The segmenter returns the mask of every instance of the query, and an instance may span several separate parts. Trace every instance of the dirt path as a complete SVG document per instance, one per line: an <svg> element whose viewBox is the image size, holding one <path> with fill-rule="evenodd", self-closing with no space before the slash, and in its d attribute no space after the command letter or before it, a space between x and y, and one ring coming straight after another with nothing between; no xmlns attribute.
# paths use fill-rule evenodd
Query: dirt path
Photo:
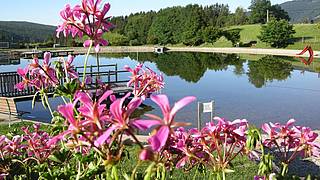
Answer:
<svg viewBox="0 0 320 180"><path fill-rule="evenodd" d="M289 56L298 56L297 54L301 52L301 50L276 49L269 49L247 48L218 48L196 47L166 47L168 50L168 52L205 52L224 53L228 53L249 54L270 55ZM151 46L108 46L106 47L102 47L101 49L101 53L109 53L140 52L154 52L155 47ZM71 48L76 52L74 53L79 53L81 54L86 53L87 49L83 48ZM320 51L314 51L315 56L313 57L317 58L320 58ZM300 57L309 57L308 53L305 54Z"/></svg>

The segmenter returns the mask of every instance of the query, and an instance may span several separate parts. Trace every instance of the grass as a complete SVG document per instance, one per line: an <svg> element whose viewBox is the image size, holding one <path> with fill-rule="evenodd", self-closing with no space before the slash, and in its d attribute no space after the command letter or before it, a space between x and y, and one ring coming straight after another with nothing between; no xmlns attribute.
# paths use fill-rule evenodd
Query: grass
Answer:
<svg viewBox="0 0 320 180"><path fill-rule="evenodd" d="M242 180L253 179L253 177L257 174L258 170L258 165L254 162L250 160L247 156L239 156L233 160L233 166L231 169L235 171L235 172L227 174L226 179L231 180ZM200 172L195 168L192 169L192 170L188 172L184 172L183 170L177 169L172 172L170 179L176 180L180 180L182 179L186 180L193 179L210 179L210 173L208 170L204 169L204 173ZM127 151L130 152L130 157L125 159L120 165L120 170L123 172L128 172L129 175L133 168L134 169L136 164L138 160L137 155L139 152L139 148L136 147L138 146L132 146L127 148ZM147 168L148 164L142 164L138 170L139 173L144 173L144 170Z"/></svg>
<svg viewBox="0 0 320 180"><path fill-rule="evenodd" d="M294 44L288 46L286 49L302 49L307 45L311 45L314 49L315 50L320 50L320 30L317 25L318 24L296 24L295 23L294 28L296 32L294 35ZM256 49L257 48L271 48L270 46L265 43L261 42L258 38L260 34L261 29L261 25L257 24L253 25L249 25L235 26L230 27L230 29L239 29L241 30L240 34L241 38L240 41L244 43L247 43L251 41L257 41ZM232 44L223 37L216 42L212 44L206 44L203 46L210 47L232 47Z"/></svg>
<svg viewBox="0 0 320 180"><path fill-rule="evenodd" d="M233 162L233 166L231 169L236 171L233 173L227 174L227 179L242 180L249 179L253 179L254 175L256 175L258 171L258 167L256 163L251 161L245 156L240 156L235 158ZM119 166L120 171L129 175L135 167L138 161L138 156L140 149L139 147L134 145L135 146L127 146L126 151L129 155L126 156ZM173 173L169 179L177 180L184 179L186 180L193 179L195 174L197 174L196 179L209 179L209 171L205 170L204 169L204 173L201 173L195 168L189 172L185 172L181 170L174 170ZM15 134L22 134L21 127L26 126L32 126L33 123L29 122L20 122L18 123L12 124L10 129L8 125L0 125L0 135L7 134L11 132ZM139 166L138 171L139 173L143 174L148 165L147 163L146 163ZM43 125L41 129L45 130L49 130L49 126Z"/></svg>
<svg viewBox="0 0 320 180"><path fill-rule="evenodd" d="M0 135L5 135L9 133L20 134L22 134L23 133L21 129L21 128L25 126L26 127L32 126L35 123L29 122L20 122L12 124L11 124L10 128L8 124L0 124ZM41 125L41 130L48 131L50 128L50 126L46 125Z"/></svg>

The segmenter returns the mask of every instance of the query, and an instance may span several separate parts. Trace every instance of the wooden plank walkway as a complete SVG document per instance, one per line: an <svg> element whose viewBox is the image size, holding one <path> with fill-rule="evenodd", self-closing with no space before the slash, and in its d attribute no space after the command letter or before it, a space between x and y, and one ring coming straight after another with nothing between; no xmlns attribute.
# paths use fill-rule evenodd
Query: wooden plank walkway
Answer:
<svg viewBox="0 0 320 180"><path fill-rule="evenodd" d="M43 58L44 53L46 52L50 52L52 57L67 56L70 54L74 54L74 50L50 50L46 51L34 50L35 51L30 51L22 52L20 56L26 59L30 59L34 57L35 56L37 56L39 58Z"/></svg>
<svg viewBox="0 0 320 180"><path fill-rule="evenodd" d="M114 93L118 95L123 95L124 93L132 91L132 87L127 87L126 84L129 80L127 75L123 75L124 73L128 73L128 71L120 70L119 72L117 64L112 64L108 65L100 65L100 73L97 69L97 66L88 66L86 76L90 76L93 79L99 77L103 83L109 84ZM4 97L13 98L17 101L22 101L32 99L32 98L36 92L36 89L29 87L22 91L17 90L15 87L16 84L22 81L22 78L15 72L5 72L0 74L0 97ZM79 79L82 79L83 75L83 67L75 67L79 75ZM90 90L95 90L95 81L88 85L91 86ZM52 96L55 89L51 87L48 94Z"/></svg>

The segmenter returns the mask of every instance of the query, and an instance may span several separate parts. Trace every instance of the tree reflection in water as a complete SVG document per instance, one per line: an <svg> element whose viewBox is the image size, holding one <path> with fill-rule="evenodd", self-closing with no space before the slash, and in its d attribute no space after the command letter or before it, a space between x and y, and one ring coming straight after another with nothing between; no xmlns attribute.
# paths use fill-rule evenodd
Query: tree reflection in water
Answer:
<svg viewBox="0 0 320 180"><path fill-rule="evenodd" d="M142 63L147 62L152 62L156 64L157 68L167 76L177 76L191 83L197 83L203 76L207 70L222 71L227 70L230 66L234 66L233 72L235 75L240 76L247 75L250 83L259 88L263 87L267 82L271 82L274 80L284 80L288 78L293 70L293 67L291 63L294 59L290 57L266 56L256 61L241 59L235 54L207 53L178 52L177 52L172 52L161 54L149 53L139 53L139 60L136 53L130 53L111 55L107 55L107 57L129 57ZM247 73L244 67L245 63L247 63L248 67Z"/></svg>
<svg viewBox="0 0 320 180"><path fill-rule="evenodd" d="M279 57L270 56L266 56L257 61L250 61L248 62L248 66L249 70L247 74L249 79L249 82L253 84L255 87L260 88L264 86L267 82L271 82L274 80L286 80L291 75L291 71L293 71L293 67L291 63L283 61L284 60Z"/></svg>

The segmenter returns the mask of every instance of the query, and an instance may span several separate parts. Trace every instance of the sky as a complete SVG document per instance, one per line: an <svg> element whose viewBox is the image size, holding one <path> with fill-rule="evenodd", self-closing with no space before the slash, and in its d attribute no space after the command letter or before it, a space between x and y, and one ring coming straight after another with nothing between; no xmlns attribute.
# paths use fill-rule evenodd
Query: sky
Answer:
<svg viewBox="0 0 320 180"><path fill-rule="evenodd" d="M64 5L69 3L70 5L80 4L81 0L1 0L0 21L26 21L44 24L53 25L58 25L61 21L59 15L60 10L64 7ZM250 5L251 0L111 0L107 1L105 0L102 2L108 2L111 4L111 8L109 12L109 16L130 15L128 14L142 11L157 10L168 7L191 4L209 5L217 3L224 4L228 4L232 12L239 6L247 9ZM272 4L277 4L282 3L289 0L271 0Z"/></svg>

